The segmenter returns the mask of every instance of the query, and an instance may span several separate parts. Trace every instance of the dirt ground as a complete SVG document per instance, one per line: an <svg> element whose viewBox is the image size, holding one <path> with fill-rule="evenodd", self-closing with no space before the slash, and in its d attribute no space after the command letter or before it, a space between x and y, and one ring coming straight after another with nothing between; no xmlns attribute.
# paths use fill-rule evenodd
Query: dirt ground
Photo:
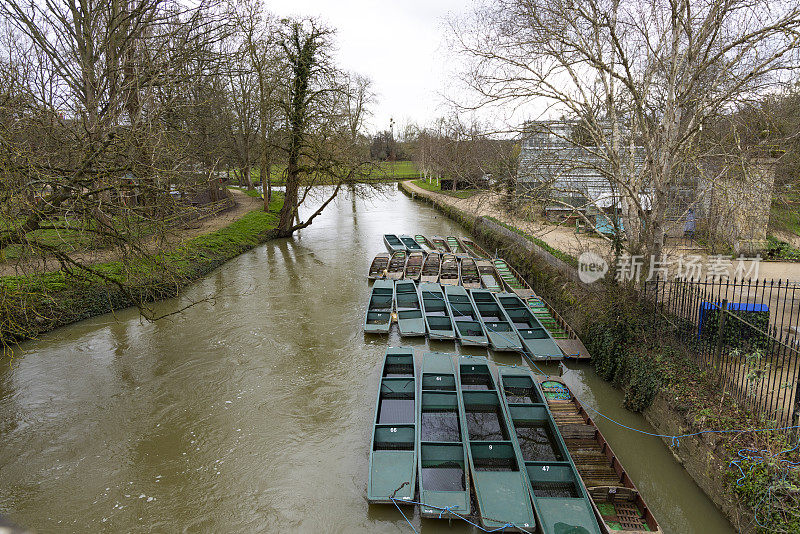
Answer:
<svg viewBox="0 0 800 534"><path fill-rule="evenodd" d="M212 217L190 222L185 225L172 229L164 241L158 242L154 239L150 242L145 244L145 248L151 251L172 247L196 237L216 231L229 225L249 212L263 207L263 199L250 197L240 190L230 189L233 196L234 206ZM60 268L59 264L51 258L39 259L41 260L0 262L0 276L26 275ZM76 253L70 256L88 265L111 261L119 258L119 252L114 249L103 249Z"/></svg>

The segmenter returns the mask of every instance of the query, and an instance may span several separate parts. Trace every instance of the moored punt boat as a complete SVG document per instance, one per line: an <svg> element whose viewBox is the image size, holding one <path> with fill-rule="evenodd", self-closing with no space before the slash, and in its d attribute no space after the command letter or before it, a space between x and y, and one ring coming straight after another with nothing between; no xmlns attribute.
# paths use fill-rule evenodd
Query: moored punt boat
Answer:
<svg viewBox="0 0 800 534"><path fill-rule="evenodd" d="M376 280L372 288L371 294L366 313L364 328L365 333L388 333L391 326L391 318L393 302L394 286L394 282L390 280Z"/></svg>
<svg viewBox="0 0 800 534"><path fill-rule="evenodd" d="M458 285L459 281L459 265L458 258L453 254L448 253L442 255L441 268L439 280L439 283L443 285Z"/></svg>
<svg viewBox="0 0 800 534"><path fill-rule="evenodd" d="M418 252L423 253L424 251L420 244L416 242L414 238L409 235L400 235L399 239L405 247L407 251L412 252Z"/></svg>
<svg viewBox="0 0 800 534"><path fill-rule="evenodd" d="M392 234L384 234L383 238L386 246L389 252L402 251L406 250L405 246L396 235Z"/></svg>
<svg viewBox="0 0 800 534"><path fill-rule="evenodd" d="M489 290L481 289L470 290L470 297L488 337L493 349L499 351L522 351L522 345L518 335L507 317Z"/></svg>
<svg viewBox="0 0 800 534"><path fill-rule="evenodd" d="M598 517L607 534L617 533L621 531L642 534L646 532L663 532L637 489L601 433L580 403L559 377L537 377L546 401L591 499Z"/></svg>
<svg viewBox="0 0 800 534"><path fill-rule="evenodd" d="M530 286L518 272L503 259L494 259L492 261L499 275L508 291L513 292L522 297L526 298L531 295L535 294Z"/></svg>
<svg viewBox="0 0 800 534"><path fill-rule="evenodd" d="M415 235L415 239L423 248L427 248L429 252L432 251L437 251L437 249L433 242L431 241L425 236L421 234Z"/></svg>
<svg viewBox="0 0 800 534"><path fill-rule="evenodd" d="M405 265L407 257L407 252L404 250L399 250L392 253L387 270L387 278L394 280L398 280L403 277L405 270Z"/></svg>
<svg viewBox="0 0 800 534"><path fill-rule="evenodd" d="M417 424L416 395L416 375L412 348L390 347L386 352L383 364L376 406L369 460L369 472L367 498L370 503L392 503L394 498L399 502L412 501L415 495L417 464L416 429Z"/></svg>
<svg viewBox="0 0 800 534"><path fill-rule="evenodd" d="M510 422L512 440L522 459L540 531L544 533L577 532L584 534L601 534L601 528L595 516L593 506L563 440L530 370L525 367L499 368L500 393Z"/></svg>
<svg viewBox="0 0 800 534"><path fill-rule="evenodd" d="M368 274L368 278L373 280L386 277L386 273L391 255L387 252L383 252L376 255L370 266Z"/></svg>
<svg viewBox="0 0 800 534"><path fill-rule="evenodd" d="M456 334L463 345L488 346L488 340L482 324L465 288L461 286L443 286L446 301L452 318L454 323Z"/></svg>
<svg viewBox="0 0 800 534"><path fill-rule="evenodd" d="M419 288L420 297L422 302L422 310L429 336L432 339L455 339L456 336L449 310L446 304L441 286L436 283L420 283Z"/></svg>
<svg viewBox="0 0 800 534"><path fill-rule="evenodd" d="M425 256L422 252L411 252L408 256L405 266L404 278L415 281L419 280Z"/></svg>
<svg viewBox="0 0 800 534"><path fill-rule="evenodd" d="M481 289L481 279L475 260L465 256L461 258L460 273L460 284L468 289Z"/></svg>
<svg viewBox="0 0 800 534"><path fill-rule="evenodd" d="M450 355L439 353L424 353L422 360L420 390L418 395L417 438L420 505L420 516L427 518L451 518L453 514L470 515L470 487L469 466L460 417L459 402L455 369Z"/></svg>
<svg viewBox="0 0 800 534"><path fill-rule="evenodd" d="M442 253L447 253L451 252L450 248L445 237L439 236L433 236L432 241L437 250Z"/></svg>
<svg viewBox="0 0 800 534"><path fill-rule="evenodd" d="M467 254L467 251L463 247L457 238L453 236L449 236L446 238L449 247L454 254Z"/></svg>
<svg viewBox="0 0 800 534"><path fill-rule="evenodd" d="M465 250L475 258L481 258L481 259L490 257L488 253L474 241L468 238L460 238L459 240Z"/></svg>
<svg viewBox="0 0 800 534"><path fill-rule="evenodd" d="M503 290L502 282L497 274L493 264L490 260L476 260L476 264L480 275L483 287L492 292L499 292Z"/></svg>
<svg viewBox="0 0 800 534"><path fill-rule="evenodd" d="M412 280L400 280L395 283L394 299L397 318L398 328L401 336L423 336L427 333L422 313L421 305L416 285Z"/></svg>
<svg viewBox="0 0 800 534"><path fill-rule="evenodd" d="M548 360L559 360L563 358L563 353L558 345L528 307L518 296L512 293L497 293L495 297L517 332L526 351L535 359Z"/></svg>
<svg viewBox="0 0 800 534"><path fill-rule="evenodd" d="M506 531L535 531L536 522L527 485L527 475L524 471L521 459L512 443L506 414L501 402L487 359L483 357L460 357L458 361L458 392L461 399L459 406L462 423L462 434L466 441L471 473L482 526L487 529L502 529ZM513 527L503 528L506 524Z"/></svg>
<svg viewBox="0 0 800 534"><path fill-rule="evenodd" d="M426 256L421 270L420 281L433 283L437 283L440 275L441 261L441 255L437 252L432 252Z"/></svg>

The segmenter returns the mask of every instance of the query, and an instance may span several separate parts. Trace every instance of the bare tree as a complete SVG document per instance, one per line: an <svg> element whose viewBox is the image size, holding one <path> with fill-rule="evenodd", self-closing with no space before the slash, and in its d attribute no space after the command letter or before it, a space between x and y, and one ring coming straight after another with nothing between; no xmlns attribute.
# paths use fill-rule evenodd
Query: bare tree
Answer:
<svg viewBox="0 0 800 534"><path fill-rule="evenodd" d="M633 253L661 255L670 197L689 173L703 173L703 158L722 157L722 173L731 161L741 162L740 153L712 154L702 143L702 129L738 102L775 90L797 65L800 36L800 6L795 3L777 3L766 0L711 0L699 4L688 0L641 0L633 2L614 0L494 0L486 2L470 19L453 22L452 39L471 64L462 78L478 98L471 106L538 104L550 117L564 115L582 123L584 143L601 163L597 169L609 181L625 217L626 247ZM638 151L643 164L634 164Z"/></svg>
<svg viewBox="0 0 800 534"><path fill-rule="evenodd" d="M190 9L170 0L137 0L34 2L11 0L0 4L4 34L0 46L7 61L0 66L8 76L0 86L0 169L0 258L16 258L19 274L52 270L54 265L71 276L115 285L128 295L129 301L143 306L155 291L153 287L136 286L143 262L159 263L151 245L160 243L184 213L175 200L172 189L177 184L209 180L199 161L190 159L192 137L185 133L192 120L186 109L194 105L185 88L199 86L188 83L218 68L217 44L227 33L226 27L203 3ZM94 252L102 248L121 261L118 271L95 267ZM10 317L7 306L20 304L1 300L0 315ZM161 265L164 282L175 272L169 265Z"/></svg>
<svg viewBox="0 0 800 534"><path fill-rule="evenodd" d="M370 167L368 151L356 134L362 126L370 93L366 79L349 76L336 67L330 55L333 31L312 19L284 21L280 44L285 65L287 86L280 94L279 106L286 124L286 142L278 147L284 152L286 161L286 179L284 203L280 215L278 230L279 236L288 236L297 230L307 227L337 195L342 185L361 181L367 174ZM298 209L306 199L314 185L331 184L334 188L317 209L304 221L294 222L299 215Z"/></svg>

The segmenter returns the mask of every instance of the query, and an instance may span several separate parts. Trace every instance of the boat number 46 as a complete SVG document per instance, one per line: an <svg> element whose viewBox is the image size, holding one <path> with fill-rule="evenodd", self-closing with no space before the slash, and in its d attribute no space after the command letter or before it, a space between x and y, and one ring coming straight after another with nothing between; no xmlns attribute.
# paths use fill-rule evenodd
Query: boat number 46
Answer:
<svg viewBox="0 0 800 534"><path fill-rule="evenodd" d="M391 429L390 427L390 432L395 433L393 432L397 432L397 428L396 427L392 427Z"/></svg>

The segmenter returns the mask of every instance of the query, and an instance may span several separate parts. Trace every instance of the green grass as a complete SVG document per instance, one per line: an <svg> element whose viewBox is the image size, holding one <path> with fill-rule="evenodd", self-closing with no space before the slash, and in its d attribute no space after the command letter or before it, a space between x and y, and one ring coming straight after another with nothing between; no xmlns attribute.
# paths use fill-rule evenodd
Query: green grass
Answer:
<svg viewBox="0 0 800 534"><path fill-rule="evenodd" d="M770 220L770 228L800 236L800 202L796 201L790 204L774 202L771 207Z"/></svg>
<svg viewBox="0 0 800 534"><path fill-rule="evenodd" d="M44 247L53 247L64 253L71 253L79 250L107 248L108 243L103 241L100 235L92 230L94 223L90 221L71 221L62 217L56 220L43 221L42 224L56 227L32 231L25 234L29 244L35 249L35 242ZM128 218L115 218L113 223L120 234L134 236L139 238L144 237L153 232L152 224L137 217L132 216ZM20 259L24 254L27 247L21 244L13 244L0 251L0 262Z"/></svg>
<svg viewBox="0 0 800 534"><path fill-rule="evenodd" d="M492 216L486 216L486 218L491 220L500 225L522 236L531 241L548 252L552 255L570 265L577 268L578 262L575 257L551 246L542 240L530 235L522 230L507 224Z"/></svg>
<svg viewBox="0 0 800 534"><path fill-rule="evenodd" d="M228 186L228 189L233 189L238 190L244 192L248 196L254 198L263 198L261 193L257 190L253 189L249 191L246 187L234 186Z"/></svg>
<svg viewBox="0 0 800 534"><path fill-rule="evenodd" d="M268 212L253 210L224 228L189 240L173 250L124 262L116 261L93 265L98 274L77 272L73 275L60 270L29 276L14 276L0 277L0 292L4 297L0 303L0 346L7 346L15 340L25 339L47 330L89 317L134 304L138 301L147 302L174 296L185 285L209 272L221 264L269 239L278 222L278 214L283 202L282 194L275 193ZM131 296L120 290L113 281L125 284L129 289Z"/></svg>
<svg viewBox="0 0 800 534"><path fill-rule="evenodd" d="M436 183L429 183L423 179L416 179L412 183L428 191L444 194L451 197L464 199L465 198L470 198L481 191L477 189L459 190L455 191L449 190L441 190L440 185Z"/></svg>
<svg viewBox="0 0 800 534"><path fill-rule="evenodd" d="M784 260L795 261L800 261L800 250L781 240L774 237L775 236L767 235L767 247L764 253L766 259Z"/></svg>

